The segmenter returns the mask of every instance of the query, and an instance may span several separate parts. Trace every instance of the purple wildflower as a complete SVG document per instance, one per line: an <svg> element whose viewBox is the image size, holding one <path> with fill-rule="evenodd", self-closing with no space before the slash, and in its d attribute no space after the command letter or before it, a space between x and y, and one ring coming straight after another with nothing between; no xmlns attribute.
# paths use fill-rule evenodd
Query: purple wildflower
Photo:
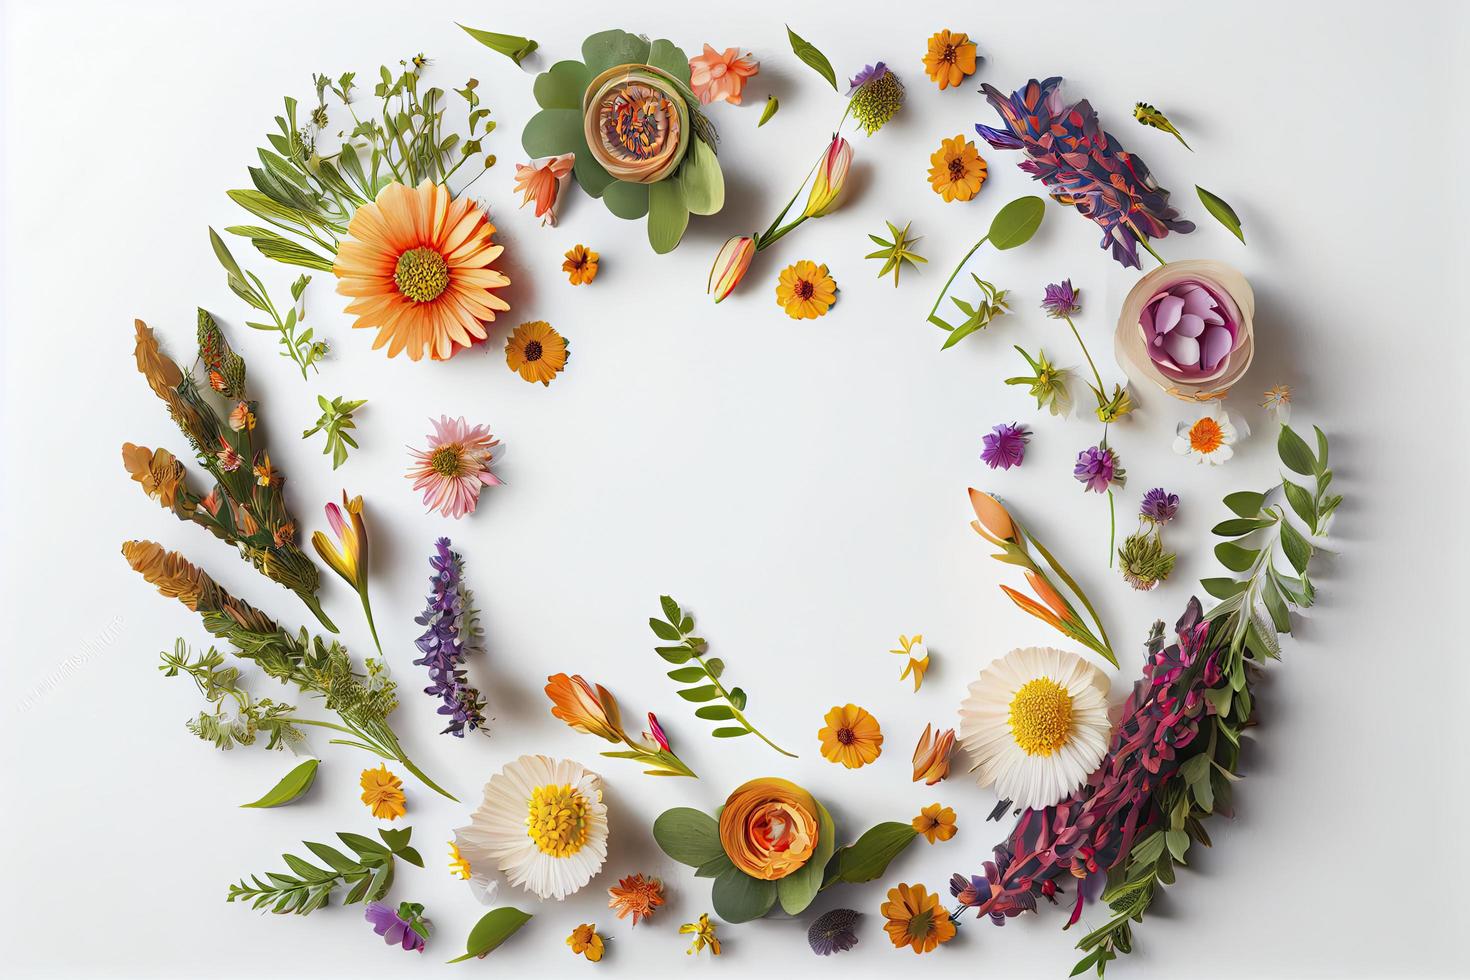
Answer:
<svg viewBox="0 0 1470 980"><path fill-rule="evenodd" d="M467 653L479 651L481 634L472 602L472 594L462 584L462 558L451 550L449 538L440 538L436 543L436 554L430 558L432 592L427 598L427 608L414 621L427 629L415 642L423 656L412 663L427 667L432 682L424 691L443 700L438 713L449 717L449 725L442 731L462 738L466 729L484 729L486 722L484 715L485 700L476 689L468 685L463 665Z"/></svg>
<svg viewBox="0 0 1470 980"><path fill-rule="evenodd" d="M1055 319L1064 318L1080 312L1080 305L1078 299L1080 292L1073 287L1068 278L1059 283L1046 285L1042 307L1048 316Z"/></svg>
<svg viewBox="0 0 1470 980"><path fill-rule="evenodd" d="M1016 423L996 425L991 432L983 436L982 460L992 469L1000 468L1007 470L1022 464L1030 431L1027 427Z"/></svg>
<svg viewBox="0 0 1470 980"><path fill-rule="evenodd" d="M1032 78L1026 86L1008 96L987 83L981 87L1005 124L1002 129L977 124L976 131L995 149L1022 149L1026 158L1019 168L1043 182L1050 194L1061 203L1071 205L1098 224L1104 232L1101 247L1110 248L1114 259L1128 267L1140 267L1137 245L1173 232L1188 233L1195 227L1168 204L1169 192L1160 187L1141 158L1126 151L1118 140L1101 128L1095 111L1086 100L1065 106L1060 95L1061 77L1051 77L1042 82Z"/></svg>
<svg viewBox="0 0 1470 980"><path fill-rule="evenodd" d="M1125 472L1119 463L1118 457L1111 448L1102 445L1086 448L1079 453L1074 470L1074 477L1085 485L1085 489L1092 492L1101 493L1108 492L1113 485L1122 486L1125 481Z"/></svg>
<svg viewBox="0 0 1470 980"><path fill-rule="evenodd" d="M1146 493L1141 504L1140 511L1142 517L1159 525L1164 525L1173 520L1177 513L1179 498L1177 494L1168 493L1162 488L1155 488Z"/></svg>
<svg viewBox="0 0 1470 980"><path fill-rule="evenodd" d="M855 76L849 81L849 94L861 86L888 73L888 70L884 62L880 61L873 65L866 66Z"/></svg>
<svg viewBox="0 0 1470 980"><path fill-rule="evenodd" d="M840 908L829 911L817 919L810 928L808 934L809 944L814 953L825 956L851 949L859 941L853 929L862 914L852 909Z"/></svg>
<svg viewBox="0 0 1470 980"><path fill-rule="evenodd" d="M397 911L381 902L373 902L366 905L365 918L388 945L399 945L405 950L423 952L429 932L429 923L422 917L423 905L416 903L401 903Z"/></svg>

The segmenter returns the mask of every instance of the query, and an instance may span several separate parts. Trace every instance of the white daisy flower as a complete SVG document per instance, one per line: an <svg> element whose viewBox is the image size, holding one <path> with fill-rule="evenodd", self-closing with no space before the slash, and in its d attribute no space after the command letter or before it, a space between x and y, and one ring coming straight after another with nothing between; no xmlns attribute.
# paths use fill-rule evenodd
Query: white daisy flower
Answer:
<svg viewBox="0 0 1470 980"><path fill-rule="evenodd" d="M969 695L961 704L960 742L971 756L981 786L994 785L997 793L1020 807L1041 808L1055 803L1082 785L1104 757L1111 731L1107 699L1109 681L1101 671L1073 653L1043 646L1015 649L986 668L969 687Z"/></svg>
<svg viewBox="0 0 1470 980"><path fill-rule="evenodd" d="M1200 464L1219 465L1233 457L1233 446L1240 438L1249 434L1248 426L1242 420L1237 427L1219 402L1213 402L1206 412L1193 421L1179 422L1173 446L1175 453L1193 458Z"/></svg>
<svg viewBox="0 0 1470 980"><path fill-rule="evenodd" d="M525 755L507 765L486 784L483 801L472 815L470 824L455 831L457 846L476 871L493 866L506 875L509 884L521 886L540 897L560 900L584 887L601 869L607 856L608 825L600 777L571 760L555 760L542 755Z"/></svg>

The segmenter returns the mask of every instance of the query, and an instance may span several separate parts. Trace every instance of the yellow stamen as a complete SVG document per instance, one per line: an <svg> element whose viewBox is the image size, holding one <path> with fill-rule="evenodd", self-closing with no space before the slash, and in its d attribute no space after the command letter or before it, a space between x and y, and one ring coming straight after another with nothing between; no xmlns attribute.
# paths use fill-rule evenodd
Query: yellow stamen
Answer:
<svg viewBox="0 0 1470 980"><path fill-rule="evenodd" d="M1072 699L1065 689L1049 678L1039 677L1028 682L1020 688L1010 704L1008 721L1013 738L1017 745L1029 755L1049 756L1068 742L1072 723Z"/></svg>
<svg viewBox="0 0 1470 980"><path fill-rule="evenodd" d="M548 785L535 788L528 803L527 832L541 852L559 858L569 857L582 849L588 837L587 800L569 785Z"/></svg>
<svg viewBox="0 0 1470 980"><path fill-rule="evenodd" d="M1213 418L1205 417L1195 422L1189 431L1189 436L1191 449L1197 452L1208 454L1218 449L1224 443L1224 435L1220 426Z"/></svg>

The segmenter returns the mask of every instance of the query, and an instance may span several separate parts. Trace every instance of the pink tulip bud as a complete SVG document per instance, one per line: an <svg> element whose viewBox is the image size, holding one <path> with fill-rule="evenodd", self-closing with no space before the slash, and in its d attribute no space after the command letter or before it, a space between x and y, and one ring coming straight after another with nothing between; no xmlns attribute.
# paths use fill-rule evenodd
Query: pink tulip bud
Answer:
<svg viewBox="0 0 1470 980"><path fill-rule="evenodd" d="M817 168L804 213L805 217L815 218L824 216L835 208L847 178L853 154L852 145L840 135L834 137Z"/></svg>
<svg viewBox="0 0 1470 980"><path fill-rule="evenodd" d="M740 282L748 269L756 250L754 238L747 236L738 236L729 239L719 251L710 272L706 292L713 294L715 303L719 303L731 293Z"/></svg>

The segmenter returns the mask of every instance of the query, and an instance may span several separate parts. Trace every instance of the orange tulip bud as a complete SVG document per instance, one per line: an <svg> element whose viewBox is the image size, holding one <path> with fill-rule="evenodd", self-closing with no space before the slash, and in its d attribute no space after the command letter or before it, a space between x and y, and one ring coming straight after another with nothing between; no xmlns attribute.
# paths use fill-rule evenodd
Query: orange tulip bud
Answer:
<svg viewBox="0 0 1470 980"><path fill-rule="evenodd" d="M721 248L715 260L709 275L706 292L713 295L715 303L719 303L733 291L745 275L756 251L755 240L748 236L738 236L729 239Z"/></svg>
<svg viewBox="0 0 1470 980"><path fill-rule="evenodd" d="M1074 616L1060 596L1048 581L1034 571L1028 570L1025 575L1033 590L1042 601L1063 620L1070 621L1074 620Z"/></svg>
<svg viewBox="0 0 1470 980"><path fill-rule="evenodd" d="M575 729L614 742L627 741L621 726L617 702L602 685L590 685L582 676L560 673L549 677L544 690L553 703L552 714Z"/></svg>
<svg viewBox="0 0 1470 980"><path fill-rule="evenodd" d="M1001 585L1001 589L1018 607L1036 617L1060 630L1064 630L1064 623L1051 610L1007 586Z"/></svg>
<svg viewBox="0 0 1470 980"><path fill-rule="evenodd" d="M1016 533L1014 524L1007 510L995 497L970 487L969 492L970 500L978 521L971 524L976 530L997 545L1015 539Z"/></svg>

